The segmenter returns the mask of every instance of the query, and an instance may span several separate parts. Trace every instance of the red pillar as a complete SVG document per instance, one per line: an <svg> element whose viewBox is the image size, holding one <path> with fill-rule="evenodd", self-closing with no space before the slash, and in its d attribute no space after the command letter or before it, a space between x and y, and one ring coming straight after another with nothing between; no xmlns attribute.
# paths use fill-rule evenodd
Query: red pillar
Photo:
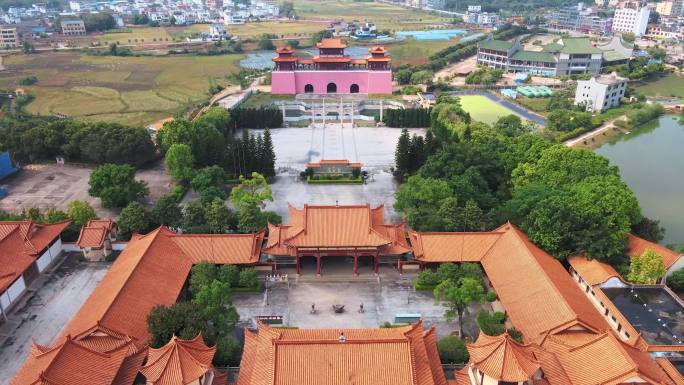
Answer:
<svg viewBox="0 0 684 385"><path fill-rule="evenodd" d="M321 255L319 254L316 255L317 263L317 275L320 276L321 272Z"/></svg>
<svg viewBox="0 0 684 385"><path fill-rule="evenodd" d="M376 253L374 255L374 270L375 274L378 274L378 260L379 258L377 250Z"/></svg>
<svg viewBox="0 0 684 385"><path fill-rule="evenodd" d="M353 269L354 275L358 275L358 254L355 252L353 255L354 261L354 265Z"/></svg>

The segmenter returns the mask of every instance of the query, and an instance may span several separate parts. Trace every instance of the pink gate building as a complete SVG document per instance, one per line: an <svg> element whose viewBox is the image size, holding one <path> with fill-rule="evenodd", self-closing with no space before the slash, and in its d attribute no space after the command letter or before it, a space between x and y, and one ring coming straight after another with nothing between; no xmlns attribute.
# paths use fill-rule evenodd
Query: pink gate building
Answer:
<svg viewBox="0 0 684 385"><path fill-rule="evenodd" d="M275 66L272 72L272 94L392 94L392 76L390 64L391 59L384 47L376 46L369 49L370 55L364 58L351 58L343 52L347 46L339 39L324 39L316 45L320 53L311 59L301 59L297 57L293 49L289 46L281 47L276 49L277 56L273 58Z"/></svg>

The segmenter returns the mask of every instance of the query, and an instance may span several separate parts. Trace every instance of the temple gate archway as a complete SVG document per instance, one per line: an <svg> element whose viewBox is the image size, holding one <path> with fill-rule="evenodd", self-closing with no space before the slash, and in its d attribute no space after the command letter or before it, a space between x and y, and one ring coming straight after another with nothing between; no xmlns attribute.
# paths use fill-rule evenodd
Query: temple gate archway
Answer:
<svg viewBox="0 0 684 385"><path fill-rule="evenodd" d="M335 83L331 82L332 83L328 83L327 88L327 93L337 93L337 86Z"/></svg>

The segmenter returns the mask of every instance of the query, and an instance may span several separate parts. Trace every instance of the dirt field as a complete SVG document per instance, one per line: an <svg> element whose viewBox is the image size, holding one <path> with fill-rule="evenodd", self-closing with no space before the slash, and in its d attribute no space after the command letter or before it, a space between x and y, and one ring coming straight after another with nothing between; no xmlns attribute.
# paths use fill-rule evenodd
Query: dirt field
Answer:
<svg viewBox="0 0 684 385"><path fill-rule="evenodd" d="M88 179L93 167L85 167L74 165L40 164L38 165L27 165L17 174L3 181L9 192L8 196L0 201L0 209L7 211L19 211L33 207L44 209L52 208L66 210L69 202L73 200L82 200L90 202L100 217L118 217L118 211L102 208L99 198L94 198L88 195ZM146 181L151 192L147 203L151 204L160 196L168 192L173 188L174 184L166 172L163 161L159 161L150 167L137 172L136 179Z"/></svg>

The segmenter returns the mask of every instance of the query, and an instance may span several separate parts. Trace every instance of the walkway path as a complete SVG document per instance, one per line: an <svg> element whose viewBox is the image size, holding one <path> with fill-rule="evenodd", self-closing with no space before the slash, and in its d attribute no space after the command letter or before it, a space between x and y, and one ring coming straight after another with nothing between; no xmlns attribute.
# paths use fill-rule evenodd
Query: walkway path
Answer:
<svg viewBox="0 0 684 385"><path fill-rule="evenodd" d="M567 147L572 147L582 143L586 140L590 139L603 133L609 130L614 127L614 122L620 119L626 118L626 115L622 115L611 120L606 122L600 126L595 129L577 137L566 141L564 143Z"/></svg>

